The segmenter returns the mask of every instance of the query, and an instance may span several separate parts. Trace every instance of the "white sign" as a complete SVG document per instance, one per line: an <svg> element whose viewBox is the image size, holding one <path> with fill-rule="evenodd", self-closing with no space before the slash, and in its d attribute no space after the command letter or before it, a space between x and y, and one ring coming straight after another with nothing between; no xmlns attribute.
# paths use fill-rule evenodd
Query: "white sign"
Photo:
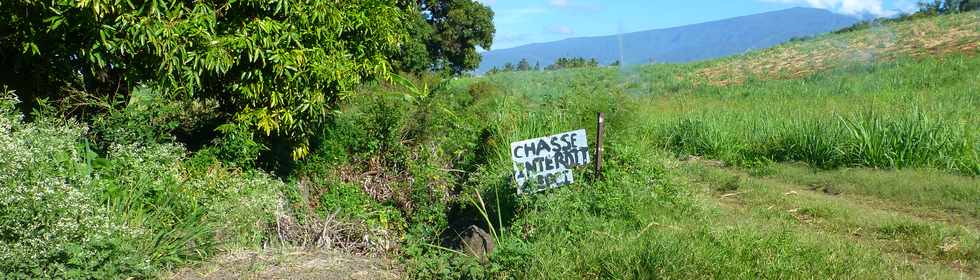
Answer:
<svg viewBox="0 0 980 280"><path fill-rule="evenodd" d="M589 152L585 128L574 131L511 143L510 153L512 157L514 174L518 187L518 194L531 193L567 185L574 182L572 171L574 167L589 164Z"/></svg>

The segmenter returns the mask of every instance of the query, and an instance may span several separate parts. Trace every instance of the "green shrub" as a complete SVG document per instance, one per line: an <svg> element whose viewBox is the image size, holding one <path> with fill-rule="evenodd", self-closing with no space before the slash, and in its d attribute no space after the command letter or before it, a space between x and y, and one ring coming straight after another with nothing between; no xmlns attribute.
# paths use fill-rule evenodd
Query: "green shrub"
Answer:
<svg viewBox="0 0 980 280"><path fill-rule="evenodd" d="M481 80L469 85L468 94L471 99L470 105L484 99L493 97L493 95L498 94L499 90L495 85L485 80Z"/></svg>
<svg viewBox="0 0 980 280"><path fill-rule="evenodd" d="M35 124L22 123L13 108L14 101L6 95L0 102L0 171L0 223L0 274L15 278L105 278L120 275L143 275L150 270L129 243L137 231L119 222L97 197L91 166L82 159L85 151L77 146L84 131L79 124L71 122L59 125L53 119L38 119Z"/></svg>
<svg viewBox="0 0 980 280"><path fill-rule="evenodd" d="M14 110L14 101L6 96L0 102L0 170L0 235L0 274L16 278L111 278L123 276L144 277L158 270L206 256L220 246L256 246L267 239L268 225L273 219L283 184L260 173L250 173L224 167L219 162L197 168L186 163L186 150L174 144L111 144L104 159L97 156L83 136L86 126L42 116L37 117L33 123L23 123Z"/></svg>
<svg viewBox="0 0 980 280"><path fill-rule="evenodd" d="M125 101L122 108L97 116L93 122L93 134L98 135L102 143L151 143L170 142L174 140L171 133L180 126L182 121L189 117L182 114L181 103L163 99L160 93L147 87L139 87L131 93L129 99Z"/></svg>
<svg viewBox="0 0 980 280"><path fill-rule="evenodd" d="M213 157L221 162L230 164L237 167L247 169L256 167L256 163L262 153L268 150L266 146L256 140L252 131L245 127L231 124L219 126L217 130L222 134L211 142L210 145L199 151L194 156Z"/></svg>
<svg viewBox="0 0 980 280"><path fill-rule="evenodd" d="M272 221L278 198L276 193L284 187L281 183L256 173L245 173L216 164L203 169L188 169L183 162L186 152L178 146L168 144L144 146L130 144L113 146L107 155L108 165L97 172L101 180L96 182L103 191L102 196L115 213L121 213L129 224L140 227L146 235L138 236L140 251L147 252L151 262L165 264L178 264L185 261L203 258L221 244L240 246L256 246L262 241L267 224Z"/></svg>

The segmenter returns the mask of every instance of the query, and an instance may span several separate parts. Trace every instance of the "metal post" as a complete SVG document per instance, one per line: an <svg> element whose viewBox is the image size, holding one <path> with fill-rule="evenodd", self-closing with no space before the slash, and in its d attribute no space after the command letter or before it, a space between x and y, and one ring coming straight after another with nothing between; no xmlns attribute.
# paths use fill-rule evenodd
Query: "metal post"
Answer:
<svg viewBox="0 0 980 280"><path fill-rule="evenodd" d="M601 179L602 159L603 149L604 127L604 113L599 111L598 115L595 156L594 175L594 179Z"/></svg>

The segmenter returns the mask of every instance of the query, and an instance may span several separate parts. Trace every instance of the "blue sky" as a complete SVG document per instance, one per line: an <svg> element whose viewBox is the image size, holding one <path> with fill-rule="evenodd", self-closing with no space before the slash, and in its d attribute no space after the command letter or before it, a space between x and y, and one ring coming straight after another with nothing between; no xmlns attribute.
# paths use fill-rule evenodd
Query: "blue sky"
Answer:
<svg viewBox="0 0 980 280"><path fill-rule="evenodd" d="M492 49L503 49L536 42L546 42L575 37L606 35L678 26L795 7L812 7L821 8L844 14L868 16L888 16L914 10L918 0L646 0L603 0L478 0L494 9L496 33Z"/></svg>

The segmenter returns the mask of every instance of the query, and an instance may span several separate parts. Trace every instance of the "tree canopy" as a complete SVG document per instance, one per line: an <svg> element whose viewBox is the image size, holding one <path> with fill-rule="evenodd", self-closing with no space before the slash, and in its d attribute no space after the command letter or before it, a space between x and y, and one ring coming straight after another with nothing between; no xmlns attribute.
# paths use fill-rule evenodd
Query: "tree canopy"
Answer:
<svg viewBox="0 0 980 280"><path fill-rule="evenodd" d="M527 59L526 58L522 58L517 65L517 71L527 71L531 70L531 67Z"/></svg>
<svg viewBox="0 0 980 280"><path fill-rule="evenodd" d="M415 11L409 25L412 41L408 42L403 50L402 69L408 71L419 71L430 70L449 73L457 75L474 69L478 67L482 57L477 51L477 47L484 49L490 49L495 29L492 21L494 13L490 8L478 2L471 0L420 0L402 3L406 10ZM426 46L423 53L421 46Z"/></svg>
<svg viewBox="0 0 980 280"><path fill-rule="evenodd" d="M310 139L327 118L340 98L351 95L356 85L368 79L386 79L394 69L418 72L434 69L446 69L457 74L476 67L480 59L475 47L489 48L493 37L492 10L472 0L409 1L394 0L299 1L295 0L141 1L82 1L60 0L47 1L16 0L0 2L0 83L12 87L28 107L44 100L74 100L75 95L100 98L126 97L137 86L148 86L174 100L217 100L225 125L246 128L259 136L284 138L293 149L293 158L300 158L307 153Z"/></svg>
<svg viewBox="0 0 980 280"><path fill-rule="evenodd" d="M930 14L941 14L961 12L976 10L980 9L980 0L934 0L931 2L919 2L920 8L920 12Z"/></svg>
<svg viewBox="0 0 980 280"><path fill-rule="evenodd" d="M595 58L587 59L581 57L567 58L563 57L556 60L554 64L550 65L545 68L547 70L554 70L570 68L593 67L598 67L599 63Z"/></svg>

